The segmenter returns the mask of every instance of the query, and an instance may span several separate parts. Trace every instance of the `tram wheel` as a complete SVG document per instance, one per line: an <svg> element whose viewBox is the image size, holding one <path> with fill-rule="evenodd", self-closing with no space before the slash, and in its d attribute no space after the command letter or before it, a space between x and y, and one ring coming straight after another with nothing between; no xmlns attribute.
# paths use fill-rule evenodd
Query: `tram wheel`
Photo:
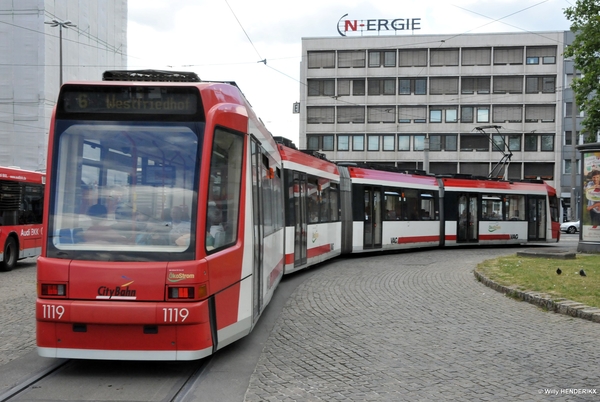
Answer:
<svg viewBox="0 0 600 402"><path fill-rule="evenodd" d="M4 246L3 260L0 264L0 271L9 271L13 269L16 265L18 257L18 253L17 244L13 237L8 237Z"/></svg>

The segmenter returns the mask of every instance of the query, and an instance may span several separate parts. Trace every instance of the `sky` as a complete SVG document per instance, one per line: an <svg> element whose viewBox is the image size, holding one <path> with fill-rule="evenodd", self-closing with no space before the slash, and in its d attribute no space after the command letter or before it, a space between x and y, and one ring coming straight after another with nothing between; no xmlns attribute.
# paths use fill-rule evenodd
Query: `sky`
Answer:
<svg viewBox="0 0 600 402"><path fill-rule="evenodd" d="M527 32L569 30L570 22L564 17L564 8L575 6L575 0L428 0L410 1L370 0L306 0L290 2L279 0L128 0L128 69L152 69L196 72L205 81L235 81L254 109L273 135L287 137L299 145L299 114L293 114L293 104L300 100L300 70L302 38L323 37L339 37L338 22L343 17L350 20L420 18L420 29L413 32L417 35L438 34L448 35L501 32ZM412 35L411 31L402 31L397 35Z"/></svg>

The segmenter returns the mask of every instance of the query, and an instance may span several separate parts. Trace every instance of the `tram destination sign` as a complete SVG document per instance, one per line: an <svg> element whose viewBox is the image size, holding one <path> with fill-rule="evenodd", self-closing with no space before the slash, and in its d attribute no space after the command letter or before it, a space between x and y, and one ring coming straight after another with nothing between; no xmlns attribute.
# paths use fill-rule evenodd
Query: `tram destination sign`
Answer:
<svg viewBox="0 0 600 402"><path fill-rule="evenodd" d="M183 114L188 115L197 113L197 109L199 102L199 95L197 91L181 88L128 86L87 86L70 86L63 88L59 104L64 113L125 114L164 115Z"/></svg>
<svg viewBox="0 0 600 402"><path fill-rule="evenodd" d="M350 34L358 34L362 35L372 33L380 34L383 32L396 33L399 31L411 31L420 30L421 18L407 18L385 19L363 19L359 20L345 19L349 14L345 14L339 19L337 26L338 33L344 37Z"/></svg>

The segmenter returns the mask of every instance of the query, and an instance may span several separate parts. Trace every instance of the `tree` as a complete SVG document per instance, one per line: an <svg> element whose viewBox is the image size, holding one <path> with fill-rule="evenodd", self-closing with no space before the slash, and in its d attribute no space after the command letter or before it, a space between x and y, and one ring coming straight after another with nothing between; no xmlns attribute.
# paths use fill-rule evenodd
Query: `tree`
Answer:
<svg viewBox="0 0 600 402"><path fill-rule="evenodd" d="M575 67L581 74L580 78L574 77L571 86L574 92L576 102L580 110L584 112L585 117L582 123L584 129L587 133L588 140L595 141L596 134L600 129L600 2L596 0L577 0L575 6L566 8L564 12L566 17L571 23L570 30L576 35L573 43L567 46L564 53L564 57L573 57Z"/></svg>

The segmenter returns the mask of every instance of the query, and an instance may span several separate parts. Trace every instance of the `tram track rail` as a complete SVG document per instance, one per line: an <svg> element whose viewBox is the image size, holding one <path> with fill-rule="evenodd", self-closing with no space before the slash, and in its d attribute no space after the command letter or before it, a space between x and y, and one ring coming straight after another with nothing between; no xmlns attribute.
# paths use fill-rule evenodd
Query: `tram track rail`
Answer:
<svg viewBox="0 0 600 402"><path fill-rule="evenodd" d="M105 400L128 402L150 401L163 402L185 402L193 390L202 380L202 376L211 360L210 357L198 361L188 362L134 362L62 359L37 372L31 374L12 387L0 394L0 402L9 402L26 401L30 402L41 401L48 402L68 400L92 401ZM65 383L78 385L75 387L63 387ZM111 367L119 368L111 371Z"/></svg>

